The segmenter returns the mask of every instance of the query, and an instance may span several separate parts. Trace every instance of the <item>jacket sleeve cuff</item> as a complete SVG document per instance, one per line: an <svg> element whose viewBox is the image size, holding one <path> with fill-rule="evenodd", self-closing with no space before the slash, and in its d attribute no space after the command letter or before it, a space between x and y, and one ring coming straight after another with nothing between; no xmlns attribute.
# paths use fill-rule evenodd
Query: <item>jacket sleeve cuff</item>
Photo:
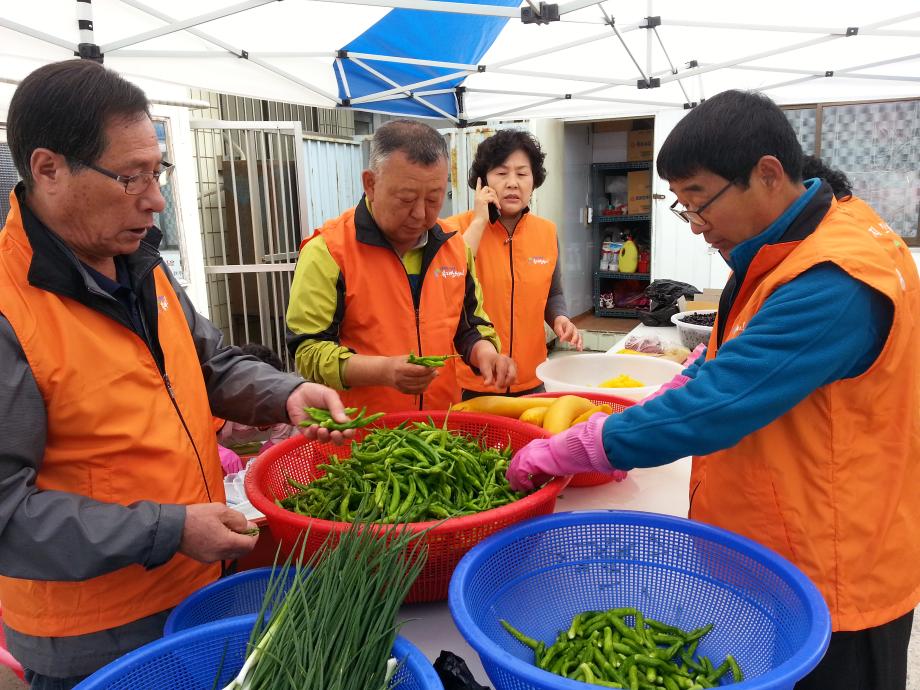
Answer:
<svg viewBox="0 0 920 690"><path fill-rule="evenodd" d="M161 504L151 547L144 566L147 570L155 568L166 563L177 554L181 541L186 515L186 509L185 505L167 504Z"/></svg>

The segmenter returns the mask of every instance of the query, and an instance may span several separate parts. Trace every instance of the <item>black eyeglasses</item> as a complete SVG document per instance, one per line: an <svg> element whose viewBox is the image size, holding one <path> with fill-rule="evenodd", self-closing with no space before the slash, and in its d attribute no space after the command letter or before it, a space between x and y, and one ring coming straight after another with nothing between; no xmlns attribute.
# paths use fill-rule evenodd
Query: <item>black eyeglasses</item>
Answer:
<svg viewBox="0 0 920 690"><path fill-rule="evenodd" d="M156 171L143 172L130 176L120 175L99 166L82 161L75 161L78 163L110 178L123 185L126 193L130 195L139 195L147 190L153 180L157 181L161 188L166 186L169 182L174 165L165 161L161 163L160 170Z"/></svg>
<svg viewBox="0 0 920 690"><path fill-rule="evenodd" d="M727 183L724 187L705 203L694 211L690 211L685 209L677 209L678 199L669 207L671 211L685 222L700 226L705 225L707 221L704 220L700 214L721 196L726 191L735 184L734 180Z"/></svg>

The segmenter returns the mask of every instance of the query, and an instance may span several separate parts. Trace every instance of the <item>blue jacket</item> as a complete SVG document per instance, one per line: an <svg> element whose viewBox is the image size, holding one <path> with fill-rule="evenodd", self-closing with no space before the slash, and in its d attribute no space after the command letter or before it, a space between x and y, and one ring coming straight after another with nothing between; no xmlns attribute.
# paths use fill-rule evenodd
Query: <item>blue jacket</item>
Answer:
<svg viewBox="0 0 920 690"><path fill-rule="evenodd" d="M683 387L609 417L603 429L603 445L612 464L618 469L659 466L689 455L702 455L733 446L743 437L777 419L819 387L840 379L854 377L866 371L881 352L893 320L892 304L885 297L832 264L820 264L773 292L742 333L722 345L716 358L706 362L701 358L683 373L692 379ZM807 207L812 213L828 192L819 179L806 181L806 191L764 231L733 248L728 261L740 285L753 258L764 245L779 243Z"/></svg>

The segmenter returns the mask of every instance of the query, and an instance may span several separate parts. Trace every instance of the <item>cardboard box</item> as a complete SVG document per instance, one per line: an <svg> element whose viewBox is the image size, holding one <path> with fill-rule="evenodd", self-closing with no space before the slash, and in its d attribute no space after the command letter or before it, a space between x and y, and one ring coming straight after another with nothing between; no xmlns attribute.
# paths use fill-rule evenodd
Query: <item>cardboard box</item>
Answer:
<svg viewBox="0 0 920 690"><path fill-rule="evenodd" d="M627 176L628 214L633 215L646 214L650 213L651 203L651 173L647 170L629 172Z"/></svg>
<svg viewBox="0 0 920 690"><path fill-rule="evenodd" d="M678 301L678 307L679 311L707 310L717 310L722 291L721 289L704 288L702 294L693 295L691 298L680 297Z"/></svg>
<svg viewBox="0 0 920 690"><path fill-rule="evenodd" d="M643 130L635 130L627 132L627 161L631 162L644 161L651 161L653 158L653 129L645 129Z"/></svg>

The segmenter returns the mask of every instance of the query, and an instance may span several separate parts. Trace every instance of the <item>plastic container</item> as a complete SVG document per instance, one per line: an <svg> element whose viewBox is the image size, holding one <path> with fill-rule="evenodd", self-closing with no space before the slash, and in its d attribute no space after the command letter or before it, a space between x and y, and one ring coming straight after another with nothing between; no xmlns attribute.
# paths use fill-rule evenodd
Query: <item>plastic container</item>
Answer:
<svg viewBox="0 0 920 690"><path fill-rule="evenodd" d="M716 310L696 310L679 312L670 317L672 322L678 329L678 332L682 345L692 351L699 344L708 344L713 327L693 324L682 321L684 317L695 314L715 314Z"/></svg>
<svg viewBox="0 0 920 690"><path fill-rule="evenodd" d="M618 396L598 393L588 393L544 392L531 394L523 397L549 397L554 398L572 394L578 395L587 399L596 405L607 404L611 406L613 413L617 413L635 404L635 401ZM588 472L573 475L568 486L578 488L594 486L605 484L614 480L614 475L608 473Z"/></svg>
<svg viewBox="0 0 920 690"><path fill-rule="evenodd" d="M485 540L462 559L452 578L449 597L450 611L461 634L477 652L496 690L581 690L590 686L541 670L533 664L533 652L509 635L499 623L502 618L529 636L550 645L578 612L634 606L647 616L687 630L713 623L713 630L701 640L698 651L717 664L729 653L734 655L746 677L731 690L789 690L821 660L830 638L830 614L820 592L800 570L776 553L739 535L687 519L633 511L589 511L540 517L515 526Z"/></svg>
<svg viewBox="0 0 920 690"><path fill-rule="evenodd" d="M300 536L309 529L306 547L307 555L319 549L329 534L338 534L350 528L350 523L323 520L300 515L279 507L273 501L295 493L287 481L288 477L307 484L323 474L315 469L334 454L345 458L350 452L350 447L306 441L302 436L281 443L262 454L248 469L245 482L246 492L253 505L266 516L274 538L282 543L282 552L287 554ZM408 530L415 532L426 532L425 538L429 548L428 561L409 593L407 603L446 600L451 573L462 556L474 545L487 536L521 520L553 512L557 496L568 483L568 478L556 478L540 489L510 504L479 513L437 522L410 523ZM490 415L451 412L447 424L448 428L484 438L489 445L504 446L509 443L515 452L535 438L545 438L549 435L538 427L512 419ZM430 418L437 425L443 424L447 412L388 413L372 426L394 427L405 421L426 421ZM355 439L360 440L368 431L359 429Z"/></svg>
<svg viewBox="0 0 920 690"><path fill-rule="evenodd" d="M669 360L647 356L617 354L586 353L549 359L537 366L536 374L544 384L547 391L581 392L613 395L636 401L644 399L683 370L683 366ZM597 385L621 374L625 374L647 385L634 388L604 388Z"/></svg>
<svg viewBox="0 0 920 690"><path fill-rule="evenodd" d="M233 618L191 628L160 639L142 647L99 670L75 687L80 690L202 690L224 687L237 675L245 659L247 643L257 616L251 616ZM395 690L443 690L443 686L432 666L420 651L407 640L398 636L392 648L393 656L402 662L389 686Z"/></svg>
<svg viewBox="0 0 920 690"><path fill-rule="evenodd" d="M240 616L250 616L259 612L273 572L273 567L263 567L239 573L218 580L194 592L172 610L164 626L164 635L170 635L194 627ZM278 593L287 592L296 570L290 567L286 583Z"/></svg>

